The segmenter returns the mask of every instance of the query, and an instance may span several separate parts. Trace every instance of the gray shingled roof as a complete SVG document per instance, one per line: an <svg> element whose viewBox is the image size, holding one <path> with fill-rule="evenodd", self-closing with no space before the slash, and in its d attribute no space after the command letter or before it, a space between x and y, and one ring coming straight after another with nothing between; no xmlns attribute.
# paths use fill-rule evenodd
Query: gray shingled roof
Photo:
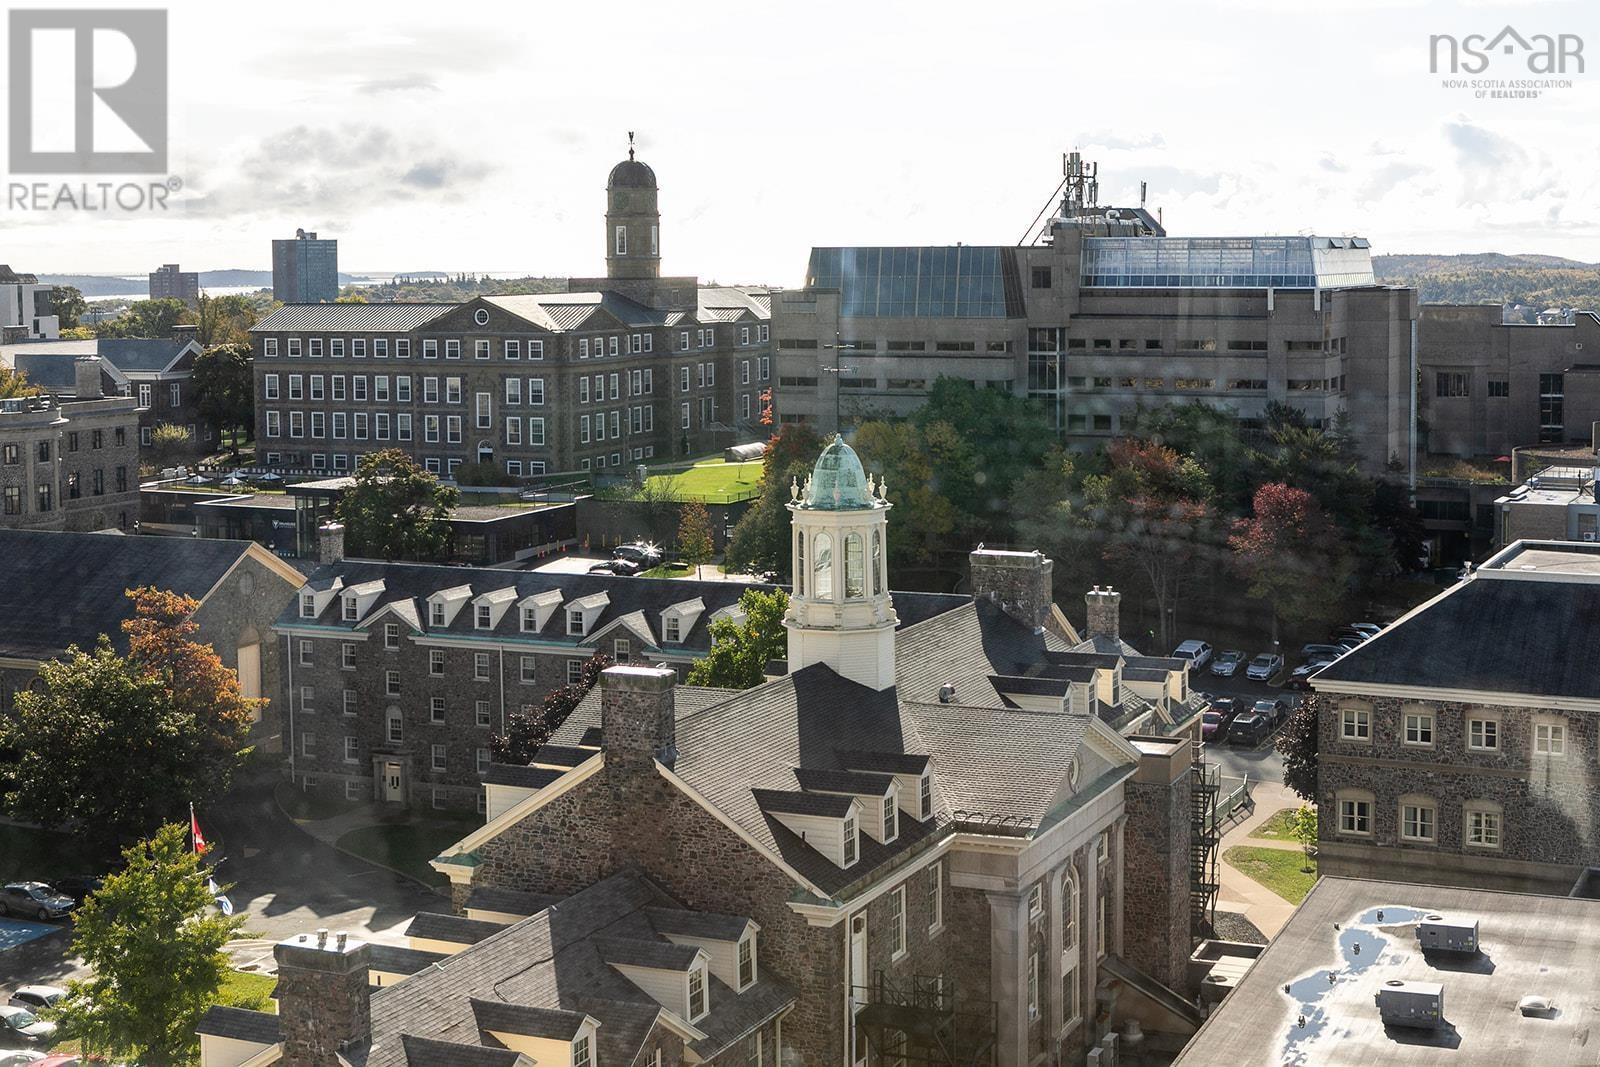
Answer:
<svg viewBox="0 0 1600 1067"><path fill-rule="evenodd" d="M541 789L560 777L562 772L554 769L491 763L482 776L481 781L487 785L499 785L530 789Z"/></svg>
<svg viewBox="0 0 1600 1067"><path fill-rule="evenodd" d="M249 331L254 334L281 332L406 332L422 326L436 317L461 305L446 303L397 303L342 303L286 304L274 309L256 323Z"/></svg>
<svg viewBox="0 0 1600 1067"><path fill-rule="evenodd" d="M48 532L0 529L0 656L34 659L52 658L72 643L89 649L103 632L119 650L127 647L120 623L132 617L132 602L124 595L127 589L151 585L200 599L251 549L251 542L214 539L125 536L103 533Z"/></svg>
<svg viewBox="0 0 1600 1067"><path fill-rule="evenodd" d="M264 1045L272 1045L282 1040L278 1016L268 1013L218 1005L214 1005L206 1010L196 1027L196 1034L232 1039Z"/></svg>
<svg viewBox="0 0 1600 1067"><path fill-rule="evenodd" d="M585 1013L507 1003L470 997L469 1002L480 1030L570 1041L577 1035L586 1019Z"/></svg>
<svg viewBox="0 0 1600 1067"><path fill-rule="evenodd" d="M612 940L658 945L669 954L685 951L661 938L650 918L654 909L678 910L681 905L638 874L619 874L603 880L526 919L518 922L395 985L375 990L371 999L372 1040L346 1054L355 1067L395 1067L416 1062L411 1053L418 1038L432 1043L425 1050L429 1056L459 1055L483 1043L483 1013L498 1010L485 1002L589 1015L597 1019L597 1063L632 1064L657 1024L662 1010L656 1002L604 960L597 946ZM738 994L712 977L709 1015L695 1024L709 1036L692 1047L707 1060L794 1003L792 992L763 974L753 986Z"/></svg>
<svg viewBox="0 0 1600 1067"><path fill-rule="evenodd" d="M563 898L557 895L528 892L492 887L473 887L464 906L470 910L483 910L515 915L531 916L559 902Z"/></svg>
<svg viewBox="0 0 1600 1067"><path fill-rule="evenodd" d="M379 944L369 944L369 950L372 969L393 973L409 975L417 972L428 966L448 958L446 954L391 945Z"/></svg>
<svg viewBox="0 0 1600 1067"><path fill-rule="evenodd" d="M661 934L730 942L737 942L751 924L749 918L672 908L652 908L644 909L655 930Z"/></svg>
<svg viewBox="0 0 1600 1067"><path fill-rule="evenodd" d="M801 768L794 769L795 778L801 789L809 791L842 794L882 796L888 792L894 781L890 774L819 768Z"/></svg>
<svg viewBox="0 0 1600 1067"><path fill-rule="evenodd" d="M761 811L772 814L783 814L832 818L842 818L849 814L854 804L853 797L826 793L810 793L802 791L766 789L752 789L751 794Z"/></svg>
<svg viewBox="0 0 1600 1067"><path fill-rule="evenodd" d="M600 959L609 964L687 972L699 957L701 950L691 945L681 945L667 941L614 937L595 937L592 942Z"/></svg>
<svg viewBox="0 0 1600 1067"><path fill-rule="evenodd" d="M505 928L503 924L471 919L451 914L434 912L418 912L406 929L406 937L466 944L477 943Z"/></svg>
<svg viewBox="0 0 1600 1067"><path fill-rule="evenodd" d="M520 1058L520 1053L507 1049L444 1041L402 1034L400 1040L403 1048L404 1062L410 1067L512 1067Z"/></svg>
<svg viewBox="0 0 1600 1067"><path fill-rule="evenodd" d="M1465 581L1312 675L1313 688L1321 681L1519 694L1556 698L1600 699L1600 583L1589 581L1539 581L1479 576Z"/></svg>

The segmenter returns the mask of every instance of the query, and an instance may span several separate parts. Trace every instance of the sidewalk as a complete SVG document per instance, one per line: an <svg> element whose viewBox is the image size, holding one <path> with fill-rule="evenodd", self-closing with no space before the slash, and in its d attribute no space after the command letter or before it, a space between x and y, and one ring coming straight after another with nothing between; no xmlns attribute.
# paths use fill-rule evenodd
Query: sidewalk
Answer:
<svg viewBox="0 0 1600 1067"><path fill-rule="evenodd" d="M1297 907L1219 858L1219 881L1218 909L1242 913L1269 938L1275 936ZM1219 856L1232 846L1243 845L1300 852L1299 844L1265 838L1251 838L1249 833L1281 810L1298 808L1302 802L1298 796L1280 782L1260 781L1253 786L1254 810L1250 816L1229 828L1220 842Z"/></svg>

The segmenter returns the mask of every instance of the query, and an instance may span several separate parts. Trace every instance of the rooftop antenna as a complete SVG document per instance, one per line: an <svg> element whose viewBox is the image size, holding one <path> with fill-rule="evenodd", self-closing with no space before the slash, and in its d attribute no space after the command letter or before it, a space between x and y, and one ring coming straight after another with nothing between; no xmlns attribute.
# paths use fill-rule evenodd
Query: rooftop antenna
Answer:
<svg viewBox="0 0 1600 1067"><path fill-rule="evenodd" d="M1147 181L1141 181L1140 186L1140 208L1145 209L1147 198Z"/></svg>
<svg viewBox="0 0 1600 1067"><path fill-rule="evenodd" d="M1060 196L1060 217L1070 218L1096 206L1098 194L1097 163L1084 164L1079 152L1075 150L1062 156L1063 178L1017 243L1019 247L1043 236L1045 230L1039 224Z"/></svg>
<svg viewBox="0 0 1600 1067"><path fill-rule="evenodd" d="M629 144L628 153L628 157L630 161L634 161L634 139L635 135L633 130L628 131L628 140Z"/></svg>

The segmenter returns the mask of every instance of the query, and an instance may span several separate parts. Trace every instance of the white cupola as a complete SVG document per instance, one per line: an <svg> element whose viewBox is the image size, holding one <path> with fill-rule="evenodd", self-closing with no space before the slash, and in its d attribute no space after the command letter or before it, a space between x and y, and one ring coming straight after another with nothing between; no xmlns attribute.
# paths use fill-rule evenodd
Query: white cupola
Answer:
<svg viewBox="0 0 1600 1067"><path fill-rule="evenodd" d="M791 485L793 587L785 623L788 633L788 667L791 672L816 663L827 663L837 674L880 691L895 685L894 634L898 621L888 589L886 561L886 524L889 507L882 482L868 478L856 453L837 434L823 451L805 486Z"/></svg>

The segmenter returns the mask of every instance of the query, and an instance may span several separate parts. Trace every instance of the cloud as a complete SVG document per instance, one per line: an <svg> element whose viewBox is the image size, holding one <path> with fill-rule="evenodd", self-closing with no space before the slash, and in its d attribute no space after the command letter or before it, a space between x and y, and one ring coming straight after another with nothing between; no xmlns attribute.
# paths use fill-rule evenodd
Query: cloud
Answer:
<svg viewBox="0 0 1600 1067"><path fill-rule="evenodd" d="M1381 200L1410 179L1427 172L1428 168L1416 163L1402 162L1391 162L1383 165L1372 172L1356 192L1358 202L1368 203Z"/></svg>
<svg viewBox="0 0 1600 1067"><path fill-rule="evenodd" d="M1152 148L1164 148L1166 144L1164 137L1158 133L1139 134L1102 129L1082 135L1081 144L1083 148L1103 148L1113 150L1130 150Z"/></svg>
<svg viewBox="0 0 1600 1067"><path fill-rule="evenodd" d="M272 134L218 176L203 173L188 186L196 195L185 202L189 213L214 217L224 217L296 213L334 221L349 219L374 206L409 200L460 201L474 192L493 168L434 143L403 138L383 125L351 123L333 127L298 125Z"/></svg>
<svg viewBox="0 0 1600 1067"><path fill-rule="evenodd" d="M423 74L417 73L389 78L373 80L360 83L356 86L356 91L363 94L372 95L394 92L419 91L438 92L440 87L432 78Z"/></svg>

